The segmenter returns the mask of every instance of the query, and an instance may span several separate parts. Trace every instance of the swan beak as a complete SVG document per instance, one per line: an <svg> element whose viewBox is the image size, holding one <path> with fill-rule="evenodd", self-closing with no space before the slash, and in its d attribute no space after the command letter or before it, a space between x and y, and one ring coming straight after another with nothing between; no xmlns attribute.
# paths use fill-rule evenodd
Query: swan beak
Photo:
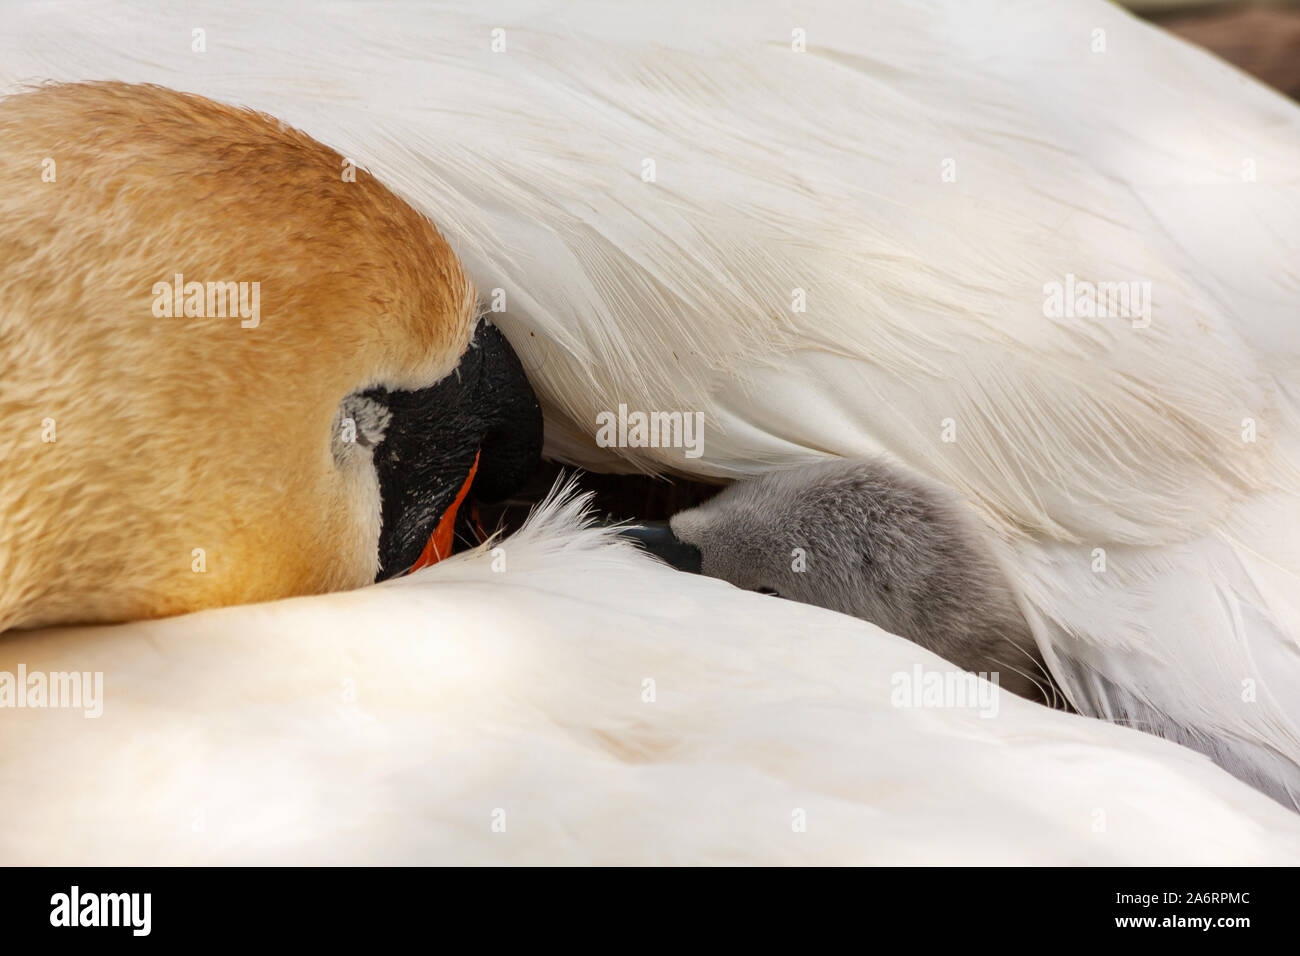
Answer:
<svg viewBox="0 0 1300 956"><path fill-rule="evenodd" d="M416 563L410 570L413 572L433 564L451 554L454 546L454 534L458 512L469 492L477 472L480 454L476 453L471 469L452 503L444 513Z"/></svg>
<svg viewBox="0 0 1300 956"><path fill-rule="evenodd" d="M622 535L633 540L643 549L678 570L691 573L701 573L702 555L699 548L680 539L674 534L667 522L645 522L621 530Z"/></svg>
<svg viewBox="0 0 1300 956"><path fill-rule="evenodd" d="M375 466L379 481L382 513L377 581L395 577L437 562L452 554L457 513L468 498L489 502L509 496L523 486L540 461L543 431L541 407L513 349L499 330L485 323L480 326L456 370L431 388L409 391L374 390L365 394L384 404L393 417L381 445L376 449Z"/></svg>

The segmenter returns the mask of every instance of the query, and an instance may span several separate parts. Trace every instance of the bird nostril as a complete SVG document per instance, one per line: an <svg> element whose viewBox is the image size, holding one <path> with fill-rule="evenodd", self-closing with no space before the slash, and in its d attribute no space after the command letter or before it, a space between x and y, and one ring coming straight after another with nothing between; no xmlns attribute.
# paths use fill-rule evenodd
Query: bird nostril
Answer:
<svg viewBox="0 0 1300 956"><path fill-rule="evenodd" d="M756 593L766 595L780 597L780 595L778 591L772 588L763 586L755 589Z"/></svg>

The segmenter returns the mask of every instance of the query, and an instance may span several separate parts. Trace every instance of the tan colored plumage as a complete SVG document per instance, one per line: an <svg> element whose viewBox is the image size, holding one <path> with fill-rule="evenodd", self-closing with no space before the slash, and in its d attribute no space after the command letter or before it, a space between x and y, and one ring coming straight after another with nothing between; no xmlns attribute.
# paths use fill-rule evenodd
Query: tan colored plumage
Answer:
<svg viewBox="0 0 1300 956"><path fill-rule="evenodd" d="M341 400L376 383L401 389L428 386L454 368L469 339L474 317L474 292L457 259L430 223L360 168L352 176L338 153L262 114L151 86L102 83L46 87L0 102L0 461L0 628L141 618L364 584L375 577L379 515L373 468L338 465L331 454L331 432ZM172 284L176 273L191 281L259 283L257 324L234 317L161 317L155 314L156 283Z"/></svg>

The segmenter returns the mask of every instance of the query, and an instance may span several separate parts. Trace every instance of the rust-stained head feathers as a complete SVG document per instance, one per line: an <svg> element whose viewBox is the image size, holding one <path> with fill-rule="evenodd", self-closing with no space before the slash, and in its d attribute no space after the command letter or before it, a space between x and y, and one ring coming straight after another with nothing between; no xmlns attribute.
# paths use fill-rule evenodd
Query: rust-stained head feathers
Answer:
<svg viewBox="0 0 1300 956"><path fill-rule="evenodd" d="M0 101L0 627L120 620L359 585L374 579L379 519L378 489L368 455L337 453L344 401L368 388L426 388L454 369L473 332L474 293L461 264L433 226L362 169L353 169L340 154L264 115L158 87L103 83L45 87Z"/></svg>

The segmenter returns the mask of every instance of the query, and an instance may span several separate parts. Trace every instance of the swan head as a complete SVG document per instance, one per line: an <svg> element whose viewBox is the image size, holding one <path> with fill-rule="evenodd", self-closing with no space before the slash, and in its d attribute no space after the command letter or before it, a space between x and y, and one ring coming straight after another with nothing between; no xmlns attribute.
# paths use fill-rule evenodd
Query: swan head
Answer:
<svg viewBox="0 0 1300 956"><path fill-rule="evenodd" d="M458 259L431 223L342 155L264 115L157 87L104 83L45 87L0 101L0 601L0 627L133 619L359 586L445 555L456 505L468 488L501 496L526 477L540 452L541 412L518 361L498 330L478 322L474 289Z"/></svg>
<svg viewBox="0 0 1300 956"><path fill-rule="evenodd" d="M1002 687L1035 698L1047 680L1028 626L984 532L953 493L889 462L873 459L829 461L777 472L733 484L700 506L675 514L669 522L676 539L699 550L701 572L743 588L834 610L863 619L921 645L973 672L999 673Z"/></svg>

